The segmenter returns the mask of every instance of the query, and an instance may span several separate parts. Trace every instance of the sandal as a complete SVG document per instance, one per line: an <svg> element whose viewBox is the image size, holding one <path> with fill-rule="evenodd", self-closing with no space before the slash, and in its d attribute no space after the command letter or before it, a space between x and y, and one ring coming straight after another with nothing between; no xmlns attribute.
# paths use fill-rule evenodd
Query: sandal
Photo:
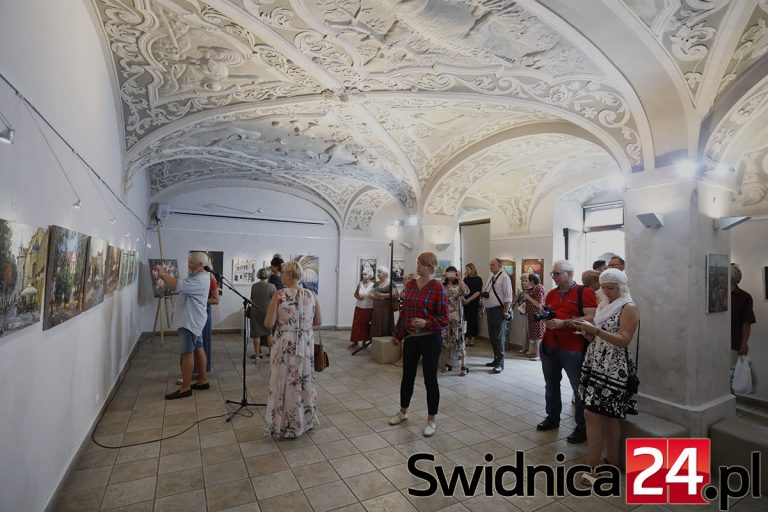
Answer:
<svg viewBox="0 0 768 512"><path fill-rule="evenodd" d="M403 363L402 359L393 363L392 364L397 367L403 367Z"/></svg>
<svg viewBox="0 0 768 512"><path fill-rule="evenodd" d="M448 364L446 364L446 366L442 369L441 370L442 373L446 373L452 371L452 365Z"/></svg>
<svg viewBox="0 0 768 512"><path fill-rule="evenodd" d="M586 486L587 487L593 487L595 483L597 478L595 475L589 474L587 473L582 476L582 482L581 480L582 485Z"/></svg>
<svg viewBox="0 0 768 512"><path fill-rule="evenodd" d="M352 348L357 347L359 342L356 342L350 341L347 348Z"/></svg>
<svg viewBox="0 0 768 512"><path fill-rule="evenodd" d="M468 372L469 374L469 368L467 367L461 367L460 371L459 376L465 376Z"/></svg>

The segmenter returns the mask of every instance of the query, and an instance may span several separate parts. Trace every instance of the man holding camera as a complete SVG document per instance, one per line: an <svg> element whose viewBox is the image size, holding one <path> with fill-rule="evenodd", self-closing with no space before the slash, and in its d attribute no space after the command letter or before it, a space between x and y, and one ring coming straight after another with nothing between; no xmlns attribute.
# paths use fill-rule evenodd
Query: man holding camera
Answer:
<svg viewBox="0 0 768 512"><path fill-rule="evenodd" d="M573 321L577 319L592 320L597 306L595 293L588 287L577 285L573 279L574 270L572 264L564 259L555 262L550 275L557 286L545 297L545 309L540 313L546 320L546 329L540 353L545 383L546 419L536 426L539 432L559 427L562 405L559 387L564 369L575 395L579 385L586 340L574 327ZM575 413L576 428L567 438L567 443L580 443L586 441L586 429L583 404L576 398Z"/></svg>
<svg viewBox="0 0 768 512"><path fill-rule="evenodd" d="M489 261L491 275L484 290L481 294L486 314L489 336L494 353L494 360L485 365L493 368L493 373L498 374L504 370L504 346L506 339L508 322L511 318L510 308L514 299L514 293L510 277L502 269L501 262L497 257Z"/></svg>

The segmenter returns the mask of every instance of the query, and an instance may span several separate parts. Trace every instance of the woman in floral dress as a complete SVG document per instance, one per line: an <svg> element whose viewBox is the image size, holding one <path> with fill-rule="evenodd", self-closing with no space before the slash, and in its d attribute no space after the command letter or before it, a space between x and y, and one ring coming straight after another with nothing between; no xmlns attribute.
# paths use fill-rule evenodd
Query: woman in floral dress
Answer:
<svg viewBox="0 0 768 512"><path fill-rule="evenodd" d="M446 365L442 372L452 371L454 362L458 362L460 366L460 376L465 376L469 370L466 363L466 348L463 330L463 300L470 290L461 279L455 267L448 266L444 276L444 286L446 290L450 322L442 331L443 341L443 350L448 352Z"/></svg>
<svg viewBox="0 0 768 512"><path fill-rule="evenodd" d="M282 265L281 277L285 287L276 293L270 302L264 324L268 328L274 327L273 343L270 355L270 375L266 414L265 436L277 438L297 438L318 424L317 396L314 371L314 346L313 325L320 325L321 319L319 303L312 292L299 286L303 270L297 262L287 262Z"/></svg>

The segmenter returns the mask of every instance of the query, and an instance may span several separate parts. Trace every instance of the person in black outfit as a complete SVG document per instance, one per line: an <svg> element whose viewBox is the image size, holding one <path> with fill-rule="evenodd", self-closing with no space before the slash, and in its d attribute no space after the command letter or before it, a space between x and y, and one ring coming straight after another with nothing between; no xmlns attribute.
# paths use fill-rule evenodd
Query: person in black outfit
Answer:
<svg viewBox="0 0 768 512"><path fill-rule="evenodd" d="M473 263L468 263L465 268L465 273L466 277L463 280L469 291L467 296L463 299L464 311L464 317L467 323L465 338L467 346L474 346L476 338L479 332L479 315L480 295L482 291L483 283L482 278L478 276L476 268Z"/></svg>
<svg viewBox="0 0 768 512"><path fill-rule="evenodd" d="M269 277L268 282L274 285L277 290L283 289L285 287L280 276L280 272L282 271L282 266L284 262L280 254L275 254L270 262L270 266L271 274Z"/></svg>

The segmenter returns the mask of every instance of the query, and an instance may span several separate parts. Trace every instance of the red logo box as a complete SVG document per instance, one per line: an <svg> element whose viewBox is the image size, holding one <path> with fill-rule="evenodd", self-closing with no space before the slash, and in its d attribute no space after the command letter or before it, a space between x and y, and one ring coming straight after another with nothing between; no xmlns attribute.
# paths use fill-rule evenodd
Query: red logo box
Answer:
<svg viewBox="0 0 768 512"><path fill-rule="evenodd" d="M626 439L626 504L708 504L702 494L702 488L710 483L710 438L686 438L664 439Z"/></svg>

